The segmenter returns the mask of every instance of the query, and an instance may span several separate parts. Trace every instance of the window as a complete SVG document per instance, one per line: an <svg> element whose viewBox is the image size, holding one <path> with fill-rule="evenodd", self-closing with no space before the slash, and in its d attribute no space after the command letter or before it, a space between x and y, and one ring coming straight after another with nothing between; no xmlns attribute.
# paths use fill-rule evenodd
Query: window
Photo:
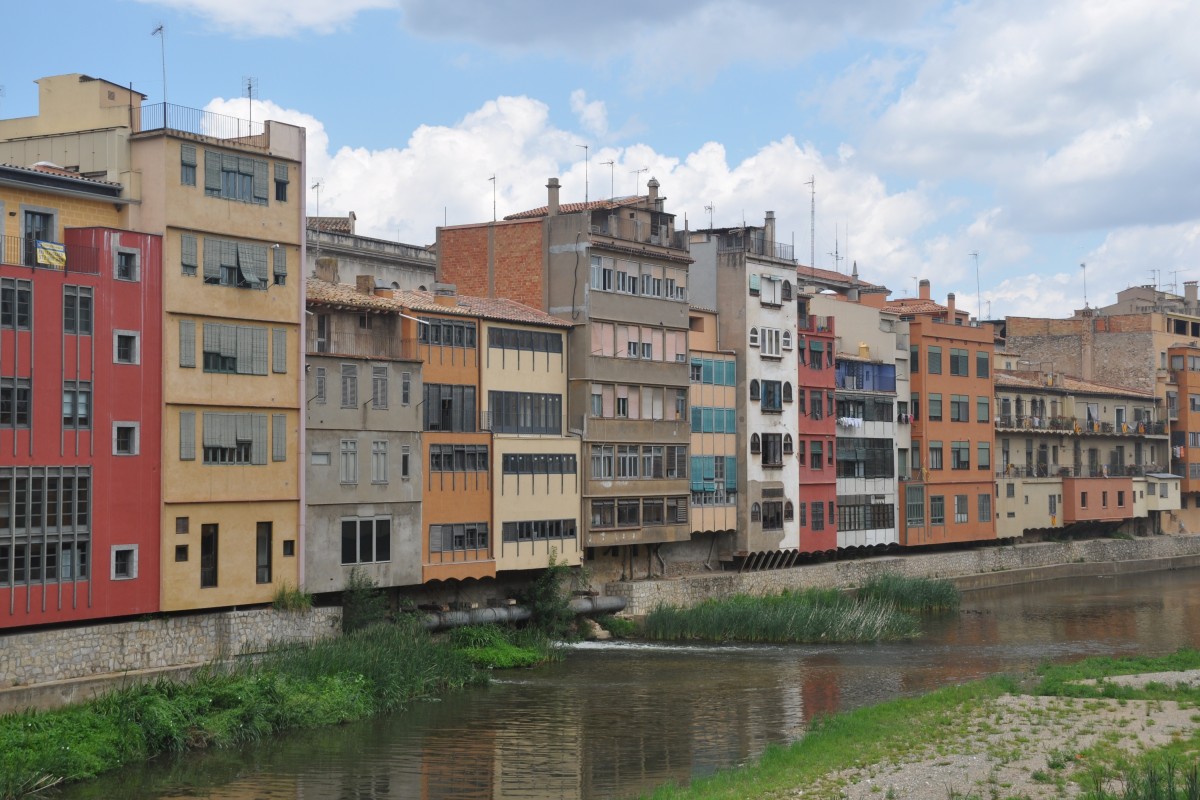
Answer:
<svg viewBox="0 0 1200 800"><path fill-rule="evenodd" d="M988 422L990 417L990 398L982 396L976 398L976 422Z"/></svg>
<svg viewBox="0 0 1200 800"><path fill-rule="evenodd" d="M641 477L645 479L660 479L664 477L664 459L665 447L660 445L643 445L642 452Z"/></svg>
<svg viewBox="0 0 1200 800"><path fill-rule="evenodd" d="M490 326L488 330L488 346L494 348L559 354L563 352L563 339L562 334L557 333Z"/></svg>
<svg viewBox="0 0 1200 800"><path fill-rule="evenodd" d="M929 441L929 469L938 470L943 469L943 450L941 441Z"/></svg>
<svg viewBox="0 0 1200 800"><path fill-rule="evenodd" d="M387 562L391 560L391 518L382 518L350 518L341 520L341 563L344 565Z"/></svg>
<svg viewBox="0 0 1200 800"><path fill-rule="evenodd" d="M976 377L982 378L986 378L990 376L990 354L984 351L976 351Z"/></svg>
<svg viewBox="0 0 1200 800"><path fill-rule="evenodd" d="M977 467L981 470L990 470L990 442L977 442Z"/></svg>
<svg viewBox="0 0 1200 800"><path fill-rule="evenodd" d="M340 444L340 471L339 475L341 484L358 484L358 458L357 441L353 439L341 439Z"/></svg>
<svg viewBox="0 0 1200 800"><path fill-rule="evenodd" d="M762 513L760 504L756 502L752 504L750 511L750 518L752 522L761 520Z"/></svg>
<svg viewBox="0 0 1200 800"><path fill-rule="evenodd" d="M373 409L386 409L388 406L388 368L385 366L376 366L372 368L372 397L371 401Z"/></svg>
<svg viewBox="0 0 1200 800"><path fill-rule="evenodd" d="M951 444L952 470L965 470L970 468L970 441L953 441Z"/></svg>
<svg viewBox="0 0 1200 800"><path fill-rule="evenodd" d="M905 513L907 526L911 528L924 527L924 487L911 485L904 486L905 494Z"/></svg>
<svg viewBox="0 0 1200 800"><path fill-rule="evenodd" d="M930 495L930 525L945 525L945 503L944 496L936 495Z"/></svg>
<svg viewBox="0 0 1200 800"><path fill-rule="evenodd" d="M410 405L411 393L411 375L408 371L401 373L401 405L406 406Z"/></svg>
<svg viewBox="0 0 1200 800"><path fill-rule="evenodd" d="M761 507L762 527L763 530L782 530L784 521L783 514L783 501L772 501L764 500Z"/></svg>
<svg viewBox="0 0 1200 800"><path fill-rule="evenodd" d="M969 376L969 357L967 349L957 348L950 348L950 374L956 376Z"/></svg>
<svg viewBox="0 0 1200 800"><path fill-rule="evenodd" d="M504 522L502 530L502 538L504 542L514 543L524 541L574 539L577 535L577 525L575 519L556 519L554 520L537 520L513 522Z"/></svg>
<svg viewBox="0 0 1200 800"><path fill-rule="evenodd" d="M968 495L954 495L955 523L964 523L968 522Z"/></svg>
<svg viewBox="0 0 1200 800"><path fill-rule="evenodd" d="M274 168L275 198L276 202L287 202L289 179L289 165L284 163L275 163Z"/></svg>
<svg viewBox="0 0 1200 800"><path fill-rule="evenodd" d="M476 401L476 390L474 386L425 383L423 387L423 430L430 431L474 432L477 428Z"/></svg>
<svg viewBox="0 0 1200 800"><path fill-rule="evenodd" d="M114 363L135 365L140 363L140 337L138 332L116 330L114 334L114 343L113 347Z"/></svg>
<svg viewBox="0 0 1200 800"><path fill-rule="evenodd" d="M91 383L86 381L65 381L63 390L62 407L62 422L64 428L74 428L78 429L90 427ZM3 395L0 393L0 404L3 404ZM4 413L0 410L0 421Z"/></svg>
<svg viewBox="0 0 1200 800"><path fill-rule="evenodd" d="M761 287L761 278L759 274L755 273L751 273L748 277L749 283L749 294L752 296L759 296Z"/></svg>
<svg viewBox="0 0 1200 800"><path fill-rule="evenodd" d="M778 278L764 275L760 277L760 301L762 305L773 306L778 306L782 305L782 281Z"/></svg>
<svg viewBox="0 0 1200 800"><path fill-rule="evenodd" d="M791 332L787 330L783 330L781 334L782 345L782 349L786 351L791 351L793 348L793 341Z"/></svg>
<svg viewBox="0 0 1200 800"><path fill-rule="evenodd" d="M273 527L273 523L259 521L256 525L256 584L268 584L272 582Z"/></svg>
<svg viewBox="0 0 1200 800"><path fill-rule="evenodd" d="M543 393L490 391L489 396L489 407L492 431L497 433L544 434L559 435L562 429L562 396L558 394ZM628 416L628 408L626 404L624 415L618 406L617 416Z"/></svg>
<svg viewBox="0 0 1200 800"><path fill-rule="evenodd" d="M950 419L954 422L970 422L969 401L969 396L952 394L950 397Z"/></svg>
<svg viewBox="0 0 1200 800"><path fill-rule="evenodd" d="M782 390L782 399L784 403L789 403L793 402L793 389L790 382L784 382Z"/></svg>
<svg viewBox="0 0 1200 800"><path fill-rule="evenodd" d="M140 275L139 260L140 253L136 250L118 249L114 254L115 264L114 275L118 280L137 281Z"/></svg>
<svg viewBox="0 0 1200 800"><path fill-rule="evenodd" d="M759 434L756 433L751 435L750 444L750 452L753 454L757 454L761 452L761 440Z"/></svg>
<svg viewBox="0 0 1200 800"><path fill-rule="evenodd" d="M187 562L189 559L189 546L185 544L181 545L175 545L174 560L177 562Z"/></svg>
<svg viewBox="0 0 1200 800"><path fill-rule="evenodd" d="M341 408L357 408L358 402L357 365L351 364L341 364Z"/></svg>
<svg viewBox="0 0 1200 800"><path fill-rule="evenodd" d="M218 541L219 529L217 524L201 524L200 558L200 588L212 588L218 586Z"/></svg>
<svg viewBox="0 0 1200 800"><path fill-rule="evenodd" d="M760 352L763 357L778 358L782 357L782 345L781 330L773 328L763 328L761 331L761 347Z"/></svg>
<svg viewBox="0 0 1200 800"><path fill-rule="evenodd" d="M80 335L90 335L92 331L93 307L93 291L90 287L74 286L67 285L63 287L63 309L64 333Z"/></svg>
<svg viewBox="0 0 1200 800"><path fill-rule="evenodd" d="M784 454L792 454L794 450L794 443L791 434L784 434L783 441L783 450Z"/></svg>
<svg viewBox="0 0 1200 800"><path fill-rule="evenodd" d="M316 451L311 452L310 463L314 466L329 466L331 463L331 456L330 452Z"/></svg>
<svg viewBox="0 0 1200 800"><path fill-rule="evenodd" d="M591 500L591 527L595 529L607 528L611 528L615 526L615 501L611 500Z"/></svg>
<svg viewBox="0 0 1200 800"><path fill-rule="evenodd" d="M208 196L263 205L267 205L268 179L268 161L252 158L235 154L209 150L205 150L205 194Z"/></svg>
<svg viewBox="0 0 1200 800"><path fill-rule="evenodd" d="M765 412L782 412L782 383L779 381L772 381L764 380L761 385L762 391L761 410Z"/></svg>
<svg viewBox="0 0 1200 800"><path fill-rule="evenodd" d="M813 420L819 420L824 417L823 404L823 393L820 391L812 391L809 416Z"/></svg>
<svg viewBox="0 0 1200 800"><path fill-rule="evenodd" d="M748 343L749 347L759 347L759 332L757 328L752 327L749 332Z"/></svg>
<svg viewBox="0 0 1200 800"><path fill-rule="evenodd" d="M315 390L314 401L319 404L326 404L326 369L323 367L319 367L314 370L315 376L314 380L315 386Z"/></svg>
<svg viewBox="0 0 1200 800"><path fill-rule="evenodd" d="M269 286L267 271L267 245L242 242L205 237L203 249L203 279L205 284L264 290Z"/></svg>
<svg viewBox="0 0 1200 800"><path fill-rule="evenodd" d="M813 502L811 505L811 530L816 531L824 531L825 523L824 505L820 502Z"/></svg>
<svg viewBox="0 0 1200 800"><path fill-rule="evenodd" d="M113 455L138 455L139 437L139 424L135 422L113 422Z"/></svg>
<svg viewBox="0 0 1200 800"><path fill-rule="evenodd" d="M180 255L181 273L186 276L196 276L199 264L198 249L198 241L196 236L192 234L181 234L181 246Z"/></svg>
<svg viewBox="0 0 1200 800"><path fill-rule="evenodd" d="M638 457L639 449L637 445L616 445L616 456L617 478L634 479L639 477L639 464Z"/></svg>
<svg viewBox="0 0 1200 800"><path fill-rule="evenodd" d="M433 345L456 347L472 349L476 347L476 323L467 321L460 321L431 317L420 319L423 324L418 324L418 342Z"/></svg>
<svg viewBox="0 0 1200 800"><path fill-rule="evenodd" d="M763 434L761 438L762 450L762 464L765 466L782 466L783 462L783 434L772 433L770 434Z"/></svg>
<svg viewBox="0 0 1200 800"><path fill-rule="evenodd" d="M927 349L927 372L930 374L942 374L942 348L939 346L929 346Z"/></svg>
<svg viewBox="0 0 1200 800"><path fill-rule="evenodd" d="M30 329L32 313L32 283L28 280L23 280L4 278L0 280L0 328ZM87 330L90 332L90 322Z"/></svg>
<svg viewBox="0 0 1200 800"><path fill-rule="evenodd" d="M112 547L111 580L115 581L136 579L138 575L138 545L117 545Z"/></svg>
<svg viewBox="0 0 1200 800"><path fill-rule="evenodd" d="M448 552L480 549L485 551L488 547L488 526L486 522L477 523L462 523L430 526L430 552Z"/></svg>
<svg viewBox="0 0 1200 800"><path fill-rule="evenodd" d="M182 143L180 146L181 165L180 178L181 185L188 186L196 186L196 171L197 161L196 148L194 144Z"/></svg>
<svg viewBox="0 0 1200 800"><path fill-rule="evenodd" d="M265 465L267 461L267 414L205 412L203 416L203 462L208 465Z"/></svg>
<svg viewBox="0 0 1200 800"><path fill-rule="evenodd" d="M401 456L400 463L402 480L410 480L410 468L411 450L410 446L405 445L401 447Z"/></svg>
<svg viewBox="0 0 1200 800"><path fill-rule="evenodd" d="M591 288L604 291L612 291L614 284L614 259L607 257L591 256Z"/></svg>
<svg viewBox="0 0 1200 800"><path fill-rule="evenodd" d="M32 383L30 378L0 378L0 428L28 428L30 424Z"/></svg>
<svg viewBox="0 0 1200 800"><path fill-rule="evenodd" d="M509 475L532 474L577 474L577 463L575 454L521 453L508 453L503 455L502 462L502 470L504 474Z"/></svg>
<svg viewBox="0 0 1200 800"><path fill-rule="evenodd" d="M816 470L823 469L824 463L824 458L823 443L818 441L813 441L809 443L810 464L810 468Z"/></svg>
<svg viewBox="0 0 1200 800"><path fill-rule="evenodd" d="M376 440L372 442L372 483L377 484L386 484L388 481L388 442L385 440Z"/></svg>
<svg viewBox="0 0 1200 800"><path fill-rule="evenodd" d="M942 405L942 397L941 393L930 393L928 397L928 419L931 421L941 421L943 416Z"/></svg>
<svg viewBox="0 0 1200 800"><path fill-rule="evenodd" d="M203 368L205 372L268 375L268 338L266 329L252 326L237 326L215 323L204 323L202 347L203 355ZM181 356L184 349L183 335L181 328Z"/></svg>
<svg viewBox="0 0 1200 800"><path fill-rule="evenodd" d="M991 493L980 493L977 498L978 504L978 516L980 522L987 522L991 521Z"/></svg>
<svg viewBox="0 0 1200 800"><path fill-rule="evenodd" d="M485 472L489 470L488 445L434 444L430 444L430 472Z"/></svg>
<svg viewBox="0 0 1200 800"><path fill-rule="evenodd" d="M596 479L612 479L614 475L614 445L591 445L591 478Z"/></svg>

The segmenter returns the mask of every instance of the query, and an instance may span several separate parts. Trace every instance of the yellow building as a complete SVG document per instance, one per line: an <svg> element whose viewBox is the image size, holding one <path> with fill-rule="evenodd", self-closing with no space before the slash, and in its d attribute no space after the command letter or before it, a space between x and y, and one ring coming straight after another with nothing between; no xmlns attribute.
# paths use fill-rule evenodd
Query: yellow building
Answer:
<svg viewBox="0 0 1200 800"><path fill-rule="evenodd" d="M691 483L690 518L694 540L712 550L714 536L718 551L725 556L732 552L737 524L737 494L738 442L736 352L719 350L717 313L693 307L690 312L689 350L691 429L690 479Z"/></svg>
<svg viewBox="0 0 1200 800"><path fill-rule="evenodd" d="M281 584L301 585L302 477L300 457L303 311L304 129L272 121L251 122L166 104L143 105L143 94L78 73L39 79L39 115L0 121L0 161L17 164L48 162L123 185L120 227L163 235L163 283L162 580L161 609L169 611L269 602Z"/></svg>

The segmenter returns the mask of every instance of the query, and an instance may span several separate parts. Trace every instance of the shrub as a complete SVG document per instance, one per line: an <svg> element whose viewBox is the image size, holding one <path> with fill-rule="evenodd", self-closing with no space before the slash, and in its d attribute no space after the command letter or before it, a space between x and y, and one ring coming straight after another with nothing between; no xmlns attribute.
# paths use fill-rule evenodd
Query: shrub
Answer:
<svg viewBox="0 0 1200 800"><path fill-rule="evenodd" d="M526 590L522 596L523 604L531 611L531 624L551 639L566 640L575 637L575 615L569 605L569 591L566 585L570 579L571 569L566 563L557 561L555 549L551 548L548 566Z"/></svg>
<svg viewBox="0 0 1200 800"><path fill-rule="evenodd" d="M631 619L610 614L603 614L595 617L594 620L603 629L608 632L614 637L620 639L625 639L633 637L637 634L637 624Z"/></svg>
<svg viewBox="0 0 1200 800"><path fill-rule="evenodd" d="M285 582L277 590L273 602L273 606L276 610L285 611L302 611L311 609L313 602L313 595L291 586Z"/></svg>
<svg viewBox="0 0 1200 800"><path fill-rule="evenodd" d="M342 632L348 634L386 621L388 617L387 598L374 581L360 567L353 567L350 573L342 593Z"/></svg>
<svg viewBox="0 0 1200 800"><path fill-rule="evenodd" d="M547 660L549 648L544 641L532 640L528 637L519 637L516 631L495 625L475 625L453 629L448 635L450 643L477 666L492 669L504 669L535 666ZM524 638L525 642L518 644L517 638Z"/></svg>

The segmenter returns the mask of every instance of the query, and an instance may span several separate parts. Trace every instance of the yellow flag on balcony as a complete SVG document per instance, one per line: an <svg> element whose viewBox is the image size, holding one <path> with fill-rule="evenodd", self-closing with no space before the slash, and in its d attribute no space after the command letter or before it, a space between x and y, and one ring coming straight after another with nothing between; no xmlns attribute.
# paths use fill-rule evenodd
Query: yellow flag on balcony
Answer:
<svg viewBox="0 0 1200 800"><path fill-rule="evenodd" d="M43 241L36 241L37 257L37 263L40 265L58 269L65 269L66 261L65 245L58 243Z"/></svg>

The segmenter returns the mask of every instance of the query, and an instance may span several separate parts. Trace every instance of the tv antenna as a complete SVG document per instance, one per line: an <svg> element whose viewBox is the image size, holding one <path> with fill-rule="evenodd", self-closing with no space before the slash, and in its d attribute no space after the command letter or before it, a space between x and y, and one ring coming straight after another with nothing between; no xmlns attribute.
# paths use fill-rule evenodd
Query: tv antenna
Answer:
<svg viewBox="0 0 1200 800"><path fill-rule="evenodd" d="M320 234L322 227L320 212L320 193L323 183L322 178L316 178L311 186L316 195L316 227L318 234L316 238L316 245L314 258L319 259L319 255L321 239Z"/></svg>
<svg viewBox="0 0 1200 800"><path fill-rule="evenodd" d="M252 106L254 97L258 95L258 78L251 76L243 76L242 81L242 87L248 100L248 121L250 125L249 135L253 135L253 126L252 128L253 117Z"/></svg>
<svg viewBox="0 0 1200 800"><path fill-rule="evenodd" d="M615 162L611 159L600 164L610 166L610 201L615 199Z"/></svg>
<svg viewBox="0 0 1200 800"><path fill-rule="evenodd" d="M639 169L633 170L629 173L635 175L634 196L638 196L638 190L640 182L640 174L648 171L648 167L644 167Z"/></svg>
<svg viewBox="0 0 1200 800"><path fill-rule="evenodd" d="M713 216L715 205L711 202L704 206L704 211L705 210L709 213L710 221L710 225L709 227L710 233L713 229Z"/></svg>
<svg viewBox="0 0 1200 800"><path fill-rule="evenodd" d="M974 259L977 284L977 312L978 318L982 318L982 304L980 283L979 262L979 255L978 251L972 251L970 254Z"/></svg>
<svg viewBox="0 0 1200 800"><path fill-rule="evenodd" d="M588 164L589 154L589 145L585 144L577 144L576 146L585 149L585 209L587 208L589 200Z"/></svg>
<svg viewBox="0 0 1200 800"><path fill-rule="evenodd" d="M495 223L497 218L496 207L496 176L494 172L493 174L488 180L492 183L493 193L493 223Z"/></svg>
<svg viewBox="0 0 1200 800"><path fill-rule="evenodd" d="M1080 266L1083 272L1083 279L1084 299L1085 303L1084 305L1085 311L1088 307L1087 292L1087 282L1086 263L1081 261Z"/></svg>
<svg viewBox="0 0 1200 800"><path fill-rule="evenodd" d="M1184 270L1177 269L1170 271L1172 278L1172 292L1176 294L1179 292L1177 288L1178 284L1177 277L1179 273Z"/></svg>
<svg viewBox="0 0 1200 800"><path fill-rule="evenodd" d="M826 254L833 258L833 260L835 271L840 273L840 262L845 258L840 255L838 242L837 226L835 222L835 250Z"/></svg>
<svg viewBox="0 0 1200 800"><path fill-rule="evenodd" d="M809 185L811 188L810 211L810 268L815 268L815 174L803 185Z"/></svg>
<svg viewBox="0 0 1200 800"><path fill-rule="evenodd" d="M154 29L150 35L160 37L160 49L163 84L163 103L166 104L168 100L167 93L167 84L165 60L165 40L166 36L164 24L160 22Z"/></svg>

